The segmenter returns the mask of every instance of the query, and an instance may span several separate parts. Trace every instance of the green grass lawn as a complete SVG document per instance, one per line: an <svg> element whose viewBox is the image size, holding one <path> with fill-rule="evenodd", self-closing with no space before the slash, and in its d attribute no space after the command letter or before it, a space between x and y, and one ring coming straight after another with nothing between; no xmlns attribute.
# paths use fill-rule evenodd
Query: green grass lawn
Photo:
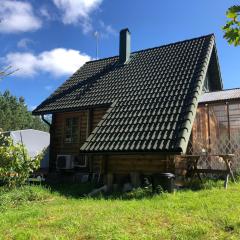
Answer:
<svg viewBox="0 0 240 240"><path fill-rule="evenodd" d="M220 187L198 191L183 191L172 194L167 194L159 195L149 198L126 200L118 199L106 199L102 198L98 199L82 198L77 197L76 188L73 196L70 192L59 189L52 191L43 187L29 186L19 190L14 190L7 192L0 189L0 239L205 239L240 239L240 184L231 184L227 190ZM79 187L79 196L81 191Z"/></svg>

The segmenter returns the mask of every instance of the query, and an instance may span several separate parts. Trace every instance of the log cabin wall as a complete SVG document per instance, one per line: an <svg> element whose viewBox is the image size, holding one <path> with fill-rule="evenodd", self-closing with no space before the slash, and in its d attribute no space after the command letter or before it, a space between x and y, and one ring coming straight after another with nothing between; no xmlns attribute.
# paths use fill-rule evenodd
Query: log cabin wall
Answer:
<svg viewBox="0 0 240 240"><path fill-rule="evenodd" d="M100 108L98 109L83 110L76 112L71 112L57 113L53 114L53 119L51 129L51 136L50 157L51 155L50 164L50 169L56 169L56 161L57 155L70 155L79 156L80 148L91 132L96 126L106 112L107 108ZM69 118L78 118L77 139L74 143L66 143L65 139L66 121ZM85 171L88 169L78 169Z"/></svg>
<svg viewBox="0 0 240 240"><path fill-rule="evenodd" d="M127 174L132 172L136 172L144 174L148 174L166 172L175 172L174 157L170 155L158 154L134 154L130 155L97 155L93 156L93 172L100 172L104 174L108 173L121 174Z"/></svg>
<svg viewBox="0 0 240 240"><path fill-rule="evenodd" d="M76 112L54 113L51 130L51 151L50 149L51 158L50 165L51 169L56 169L56 159L58 154L68 155L73 155L78 156L80 152L80 148L88 136L98 124L107 110L107 108L100 108L96 109L84 110ZM124 174L132 172L137 172L146 174L150 174L158 172L174 172L175 168L172 156L164 154L146 154L142 154L108 155L92 155L88 156L88 169L81 169L84 171L99 173L99 172L104 173L108 172L113 173L120 174ZM76 143L65 143L64 139L65 137L65 126L67 118L73 118L76 117L79 119L78 140Z"/></svg>

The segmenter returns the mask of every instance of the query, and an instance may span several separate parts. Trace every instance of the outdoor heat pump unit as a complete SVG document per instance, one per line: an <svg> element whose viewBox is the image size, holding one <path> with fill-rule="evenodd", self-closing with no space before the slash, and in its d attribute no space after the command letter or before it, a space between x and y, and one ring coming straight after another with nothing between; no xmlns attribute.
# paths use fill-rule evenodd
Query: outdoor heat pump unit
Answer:
<svg viewBox="0 0 240 240"><path fill-rule="evenodd" d="M74 167L74 161L73 161L74 159L72 155L57 155L56 168L59 169L73 169Z"/></svg>

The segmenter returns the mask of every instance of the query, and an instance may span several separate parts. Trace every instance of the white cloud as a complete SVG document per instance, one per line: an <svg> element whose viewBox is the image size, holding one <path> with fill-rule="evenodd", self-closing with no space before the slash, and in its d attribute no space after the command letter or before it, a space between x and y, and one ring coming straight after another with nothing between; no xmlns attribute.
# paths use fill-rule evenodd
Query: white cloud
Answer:
<svg viewBox="0 0 240 240"><path fill-rule="evenodd" d="M89 20L87 21L88 20L84 21L81 23L82 29L84 34L86 34L93 31L93 29L92 25Z"/></svg>
<svg viewBox="0 0 240 240"><path fill-rule="evenodd" d="M42 24L41 20L35 16L31 4L26 2L14 0L0 0L0 16L1 20L0 25L0 32L5 33L14 33L32 31L36 30L40 28L41 28Z"/></svg>
<svg viewBox="0 0 240 240"><path fill-rule="evenodd" d="M47 7L48 6L42 6L39 10L40 15L44 17L45 19L50 20L52 19L52 17Z"/></svg>
<svg viewBox="0 0 240 240"><path fill-rule="evenodd" d="M38 59L31 53L9 53L5 58L5 62L6 64L11 66L15 69L19 69L18 70L15 74L16 75L33 75L35 74L37 69L36 68L38 61Z"/></svg>
<svg viewBox="0 0 240 240"><path fill-rule="evenodd" d="M24 53L16 52L7 54L4 59L6 64L14 67L15 68L20 69L14 74L20 76L33 76L40 72L45 72L53 74L55 76L60 76L69 75L73 73L87 61L91 60L91 57L85 54L73 49L56 48L50 51L41 52L38 56L28 52Z"/></svg>
<svg viewBox="0 0 240 240"><path fill-rule="evenodd" d="M34 42L30 39L26 38L23 38L19 40L17 44L17 47L20 48L24 49L28 49L29 44L33 43Z"/></svg>
<svg viewBox="0 0 240 240"><path fill-rule="evenodd" d="M100 35L104 38L109 37L109 35L117 36L117 32L111 25L105 24L101 19L99 22L101 28Z"/></svg>
<svg viewBox="0 0 240 240"><path fill-rule="evenodd" d="M92 26L91 25L89 16L91 12L98 8L102 1L103 0L53 0L53 1L57 8L61 10L62 14L62 20L64 24L76 24L80 23L83 27L83 31L86 33L92 30Z"/></svg>

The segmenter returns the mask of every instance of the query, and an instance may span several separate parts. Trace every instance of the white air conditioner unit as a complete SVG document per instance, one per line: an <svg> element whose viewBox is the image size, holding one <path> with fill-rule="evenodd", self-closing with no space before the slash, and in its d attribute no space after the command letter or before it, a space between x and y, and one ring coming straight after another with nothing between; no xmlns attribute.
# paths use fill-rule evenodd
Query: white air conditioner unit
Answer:
<svg viewBox="0 0 240 240"><path fill-rule="evenodd" d="M73 161L74 159L72 155L57 155L56 168L59 169L73 169L74 167L74 161Z"/></svg>

